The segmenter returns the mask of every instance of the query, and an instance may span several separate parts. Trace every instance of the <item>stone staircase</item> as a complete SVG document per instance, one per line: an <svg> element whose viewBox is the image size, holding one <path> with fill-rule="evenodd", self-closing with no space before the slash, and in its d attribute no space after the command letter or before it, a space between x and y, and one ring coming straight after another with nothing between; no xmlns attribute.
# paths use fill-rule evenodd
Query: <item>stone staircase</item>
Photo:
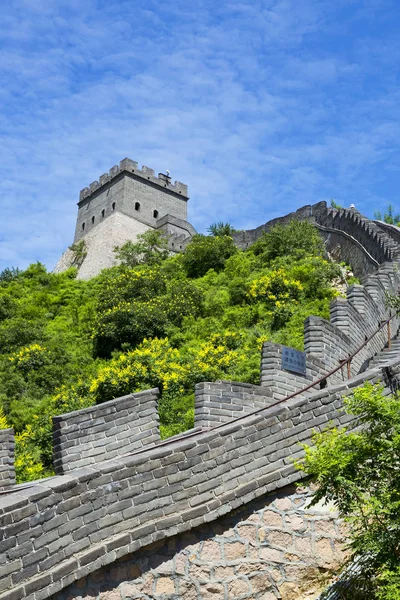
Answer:
<svg viewBox="0 0 400 600"><path fill-rule="evenodd" d="M400 338L398 337L391 340L391 348L386 347L380 352L377 353L371 360L368 366L368 369L381 366L387 362L396 359L400 357Z"/></svg>

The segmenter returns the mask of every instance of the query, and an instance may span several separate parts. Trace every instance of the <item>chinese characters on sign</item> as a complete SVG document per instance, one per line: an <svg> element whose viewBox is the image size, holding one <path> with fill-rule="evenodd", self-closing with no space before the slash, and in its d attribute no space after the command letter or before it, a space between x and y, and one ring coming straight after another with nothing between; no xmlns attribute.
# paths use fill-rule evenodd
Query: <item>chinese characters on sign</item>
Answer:
<svg viewBox="0 0 400 600"><path fill-rule="evenodd" d="M306 374L306 357L305 353L284 346L282 349L282 369L298 373L305 376Z"/></svg>

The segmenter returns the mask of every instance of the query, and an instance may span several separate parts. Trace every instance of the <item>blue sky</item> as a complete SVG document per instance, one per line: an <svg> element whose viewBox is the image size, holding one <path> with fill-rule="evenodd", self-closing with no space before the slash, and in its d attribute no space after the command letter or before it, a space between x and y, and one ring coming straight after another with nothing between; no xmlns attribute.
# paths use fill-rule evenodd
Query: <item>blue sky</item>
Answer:
<svg viewBox="0 0 400 600"><path fill-rule="evenodd" d="M399 39L400 6L397 0L267 0L235 1L195 0L96 0L9 0L3 5L0 35L0 196L1 200L0 269L10 266L24 267L38 259L52 269L63 251L72 243L79 190L127 156L158 171L170 170L172 177L190 185L189 221L202 232L214 221L228 221L238 228L250 228L309 203L332 198L347 207L351 202L366 215L398 201L400 137Z"/></svg>

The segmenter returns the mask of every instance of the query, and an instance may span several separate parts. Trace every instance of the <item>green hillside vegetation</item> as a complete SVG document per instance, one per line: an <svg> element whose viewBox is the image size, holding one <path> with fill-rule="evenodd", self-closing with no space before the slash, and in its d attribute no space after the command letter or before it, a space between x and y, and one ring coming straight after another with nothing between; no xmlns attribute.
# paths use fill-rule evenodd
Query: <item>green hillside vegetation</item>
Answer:
<svg viewBox="0 0 400 600"><path fill-rule="evenodd" d="M309 224L295 221L284 227L278 225L246 251L239 251L220 223L210 229L212 236L195 236L183 254L168 257L163 238L153 232L143 235L136 245L132 243L116 250L124 264L104 271L91 281L76 280L75 267L61 274L50 274L39 262L22 271L7 268L0 277L0 426L14 426L16 433L16 468L19 482L52 474L51 452L52 426L50 417L151 387L159 387L161 394L159 407L162 437L167 437L194 426L194 386L197 382L224 379L259 383L260 350L263 342L269 340L302 349L304 319L311 314L328 318L330 301L337 293L330 283L341 275L340 267L326 260L323 244L316 230Z"/></svg>

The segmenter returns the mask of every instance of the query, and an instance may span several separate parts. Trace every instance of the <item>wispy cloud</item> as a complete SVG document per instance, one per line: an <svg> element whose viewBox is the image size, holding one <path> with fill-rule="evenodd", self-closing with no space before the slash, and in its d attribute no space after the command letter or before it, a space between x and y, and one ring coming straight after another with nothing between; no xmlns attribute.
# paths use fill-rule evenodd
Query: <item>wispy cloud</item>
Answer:
<svg viewBox="0 0 400 600"><path fill-rule="evenodd" d="M78 191L126 155L158 170L169 168L175 177L190 184L190 219L200 231L216 220L229 220L238 228L251 227L305 204L332 197L345 204L353 202L367 214L389 201L396 202L398 185L399 113L398 62L400 47L394 25L400 16L400 9L393 0L367 0L363 2L343 0L259 0L238 2L137 0L122 2L99 0L22 0L11 2L2 20L0 62L0 159L1 181L0 269L12 265L23 267L38 259L51 268L73 237Z"/></svg>

